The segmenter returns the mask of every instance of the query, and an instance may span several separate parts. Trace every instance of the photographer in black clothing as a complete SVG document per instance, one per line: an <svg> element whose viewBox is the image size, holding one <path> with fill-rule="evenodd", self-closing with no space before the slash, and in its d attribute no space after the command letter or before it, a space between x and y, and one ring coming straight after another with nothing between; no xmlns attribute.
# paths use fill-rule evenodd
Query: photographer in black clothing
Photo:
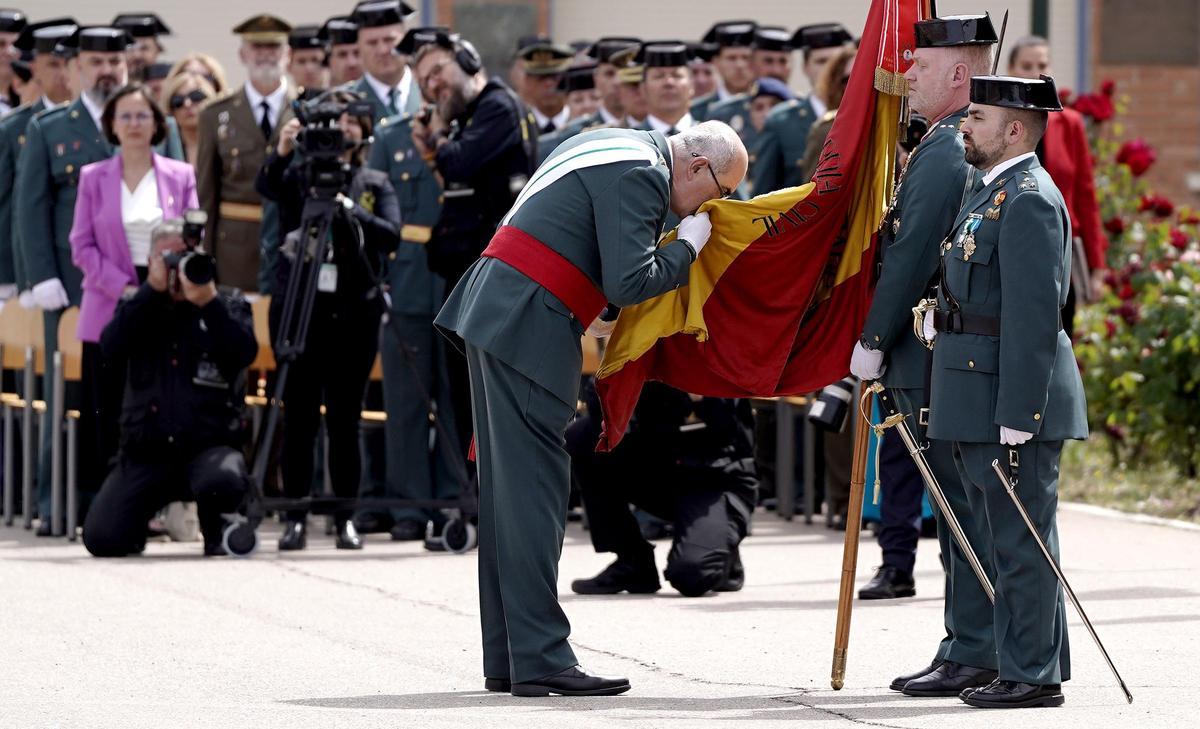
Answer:
<svg viewBox="0 0 1200 729"><path fill-rule="evenodd" d="M313 477L313 454L324 404L330 477L336 497L353 498L358 492L362 468L358 433L363 397L377 350L383 306L375 283L386 256L400 245L399 201L385 173L363 167L366 144L372 132L371 115L355 115L352 107L361 97L348 90L333 90L317 102L345 106L336 120L345 149L335 167L343 169L346 181L337 198L341 205L332 220L326 257L322 260L305 349L291 364L284 391L283 474L285 496L301 499L309 494ZM289 279L295 266L297 249L306 245L306 232L299 230L312 184L309 165L293 162L303 123L294 118L281 129L279 142L259 174L256 187L261 195L278 203L281 230L286 236L276 270L270 312L271 340L277 342ZM279 550L302 550L306 545L306 510L289 511ZM353 509L347 508L335 513L338 549L360 549L363 544L351 520Z"/></svg>
<svg viewBox="0 0 1200 729"><path fill-rule="evenodd" d="M753 459L753 420L748 401L693 396L655 382L645 386L626 437L611 454L593 451L599 435L599 405L593 387L585 392L589 410L567 428L567 448L571 455L573 473L580 488L595 551L616 553L618 559L594 578L573 581L572 590L579 594L651 593L660 589L652 545L643 538L631 505L674 524L674 537L663 576L684 596L699 596L711 591L737 591L745 580L738 546L747 533L756 498L758 480Z"/></svg>
<svg viewBox="0 0 1200 729"><path fill-rule="evenodd" d="M243 401L245 370L257 353L250 306L239 293L219 294L210 276L205 284L192 283L183 272L196 270L185 263L168 266L163 255L184 252L181 223L167 220L155 230L146 281L121 303L100 337L105 358L129 363L120 416L120 446L117 465L104 482L87 515L83 533L84 544L92 555L114 557L141 552L145 546L147 520L170 501L197 501L205 555L223 555L224 514L237 510L249 482L241 449L244 438Z"/></svg>

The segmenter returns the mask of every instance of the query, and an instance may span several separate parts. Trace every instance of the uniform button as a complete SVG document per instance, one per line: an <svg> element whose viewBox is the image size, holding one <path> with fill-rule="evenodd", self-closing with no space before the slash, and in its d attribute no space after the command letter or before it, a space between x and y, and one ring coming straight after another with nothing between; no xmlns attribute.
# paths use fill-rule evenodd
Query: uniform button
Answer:
<svg viewBox="0 0 1200 729"><path fill-rule="evenodd" d="M969 368L974 368L975 366L975 364L973 360L969 360L968 365Z"/></svg>
<svg viewBox="0 0 1200 729"><path fill-rule="evenodd" d="M1032 418L1036 421L1040 421L1041 416L1040 413L1035 412Z"/></svg>
<svg viewBox="0 0 1200 729"><path fill-rule="evenodd" d="M401 162L404 158L404 154L401 152L396 152L394 155L394 160L397 162Z"/></svg>
<svg viewBox="0 0 1200 729"><path fill-rule="evenodd" d="M396 260L397 256L396 252L393 252L389 254L388 258L393 261Z"/></svg>
<svg viewBox="0 0 1200 729"><path fill-rule="evenodd" d="M410 173L406 172L405 172L401 174L401 180L404 181L408 181L411 177Z"/></svg>
<svg viewBox="0 0 1200 729"><path fill-rule="evenodd" d="M167 441L169 443L174 443L174 437L172 436L168 436Z"/></svg>

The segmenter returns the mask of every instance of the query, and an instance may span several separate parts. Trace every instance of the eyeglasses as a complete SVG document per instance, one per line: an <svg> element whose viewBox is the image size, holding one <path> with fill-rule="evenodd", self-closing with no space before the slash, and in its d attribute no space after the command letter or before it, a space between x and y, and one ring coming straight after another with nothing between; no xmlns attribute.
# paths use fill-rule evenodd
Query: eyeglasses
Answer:
<svg viewBox="0 0 1200 729"><path fill-rule="evenodd" d="M201 103L207 99L208 95L203 91L196 89L187 94L177 94L170 97L170 106L172 110L177 110L183 108L189 101L194 105Z"/></svg>
<svg viewBox="0 0 1200 729"><path fill-rule="evenodd" d="M114 116L117 121L124 124L141 123L149 123L154 119L153 114L149 112L126 112Z"/></svg>
<svg viewBox="0 0 1200 729"><path fill-rule="evenodd" d="M733 190L728 190L721 185L713 170L710 162L707 158L703 158L706 163L706 168L709 172L718 190L719 196L722 199L727 199L733 194ZM693 152L690 153L693 158L702 158L700 154Z"/></svg>

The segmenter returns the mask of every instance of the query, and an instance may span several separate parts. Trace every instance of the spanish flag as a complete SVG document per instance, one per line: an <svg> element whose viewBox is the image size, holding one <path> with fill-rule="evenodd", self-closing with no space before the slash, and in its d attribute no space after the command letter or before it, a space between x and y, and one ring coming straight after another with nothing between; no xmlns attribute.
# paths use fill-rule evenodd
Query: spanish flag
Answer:
<svg viewBox="0 0 1200 729"><path fill-rule="evenodd" d="M892 196L896 151L907 87L903 77L914 42L914 22L929 13L924 0L873 0L847 90L810 183L765 194L748 201L712 200L700 208L710 214L714 232L691 271L688 286L622 310L596 378L605 424L598 451L612 450L623 436L645 381L656 380L691 393L717 397L765 397L812 392L847 375L850 355L870 305L876 256L876 233Z"/></svg>

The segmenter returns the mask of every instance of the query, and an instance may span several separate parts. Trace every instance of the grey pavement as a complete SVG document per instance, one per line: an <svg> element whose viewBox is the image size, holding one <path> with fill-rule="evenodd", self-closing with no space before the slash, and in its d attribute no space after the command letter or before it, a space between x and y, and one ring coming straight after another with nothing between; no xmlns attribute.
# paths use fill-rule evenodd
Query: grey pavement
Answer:
<svg viewBox="0 0 1200 729"><path fill-rule="evenodd" d="M1136 697L1127 707L1096 649L1070 607L1075 679L1065 685L1066 707L999 712L971 709L955 699L909 699L886 689L892 676L927 664L940 635L942 600L936 541L922 540L917 563L918 594L909 600L855 604L846 688L837 693L828 686L843 535L758 512L753 536L743 546L748 585L740 592L687 600L666 587L656 596L579 597L569 593L569 580L601 570L609 559L592 551L584 531L572 524L564 550L560 586L581 662L592 671L629 675L633 691L605 699L522 699L482 692L474 555L426 554L418 545L371 537L363 553L339 552L322 536L304 553L278 554L272 526L262 552L247 560L201 558L199 544L150 544L142 557L113 560L91 559L79 544L37 538L18 528L0 528L0 727L491 727L712 726L885 727L1072 727L1195 727L1200 654L1200 533L1064 510L1060 515L1065 570ZM861 544L858 585L869 578L879 552L868 535ZM660 570L667 544L657 548Z"/></svg>

